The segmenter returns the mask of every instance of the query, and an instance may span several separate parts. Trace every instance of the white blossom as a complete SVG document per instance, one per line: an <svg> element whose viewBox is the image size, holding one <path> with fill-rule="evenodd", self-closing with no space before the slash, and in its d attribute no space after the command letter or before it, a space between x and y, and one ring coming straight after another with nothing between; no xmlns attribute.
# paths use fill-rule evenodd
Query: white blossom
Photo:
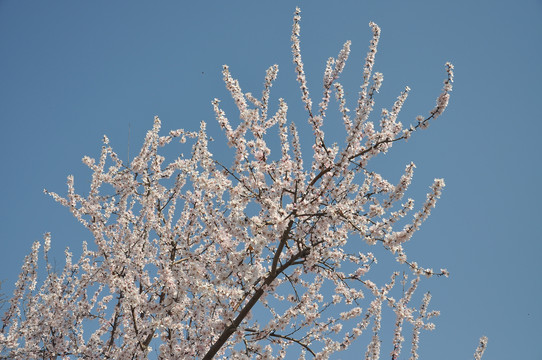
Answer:
<svg viewBox="0 0 542 360"><path fill-rule="evenodd" d="M450 275L444 268L437 273L408 259L403 246L428 218L442 192L445 180L435 179L425 201L405 227L398 224L415 208L413 199L402 200L412 180L415 165L409 162L398 182L389 181L367 167L372 157L389 152L395 142L404 140L442 114L448 103L453 81L453 65L446 64L447 77L435 108L406 128L397 119L410 90L407 86L399 95L390 110L381 110L379 123L370 122L376 96L383 83L383 75L373 70L381 28L370 22L373 34L363 68L361 89L355 109L350 115L343 86L337 82L350 54L351 41L345 43L336 58L328 59L323 78L323 97L315 114L313 109L300 49L300 9L295 10L291 41L295 71L312 136L312 159L306 166L300 132L294 122L288 120L288 104L279 98L276 112L270 115L270 91L279 71L276 64L266 70L261 99L243 91L229 66L223 65L223 80L239 112L239 121L230 121L217 98L211 102L216 118L234 155L230 165L216 161L207 131L207 124L201 121L199 131L172 130L160 136L162 121L156 116L138 154L128 164L122 161L105 136L99 158L84 157L82 162L92 170L89 192L78 193L73 175L67 178L67 195L44 191L68 210L89 231L93 244L84 243L78 257L66 248L64 268L55 269L47 258L51 245L51 234L44 235L45 274L38 276L40 242L35 242L29 255L25 258L0 330L0 357L25 359L50 358L147 358L151 352L164 359L251 359L288 359L290 351L323 360L352 346L362 348L355 340L365 331L372 331L365 358L378 359L381 352L381 325L386 316L381 307L386 303L396 315L390 355L398 359L404 341L403 324L410 323L413 327L411 358L416 359L421 331L435 328L428 319L439 314L427 309L431 295L427 294L417 310L409 304L422 276ZM334 90L346 132L344 144L327 144L323 128ZM389 282L379 285L371 275L378 260L370 247L380 246L385 254L397 260ZM159 153L164 146L171 146L174 138L179 138L181 155L170 160ZM402 293L394 288L400 269L405 273L402 282L404 287L408 272L415 276L408 289ZM474 357L480 359L488 341L483 337ZM272 151L271 143L278 134L280 152Z"/></svg>

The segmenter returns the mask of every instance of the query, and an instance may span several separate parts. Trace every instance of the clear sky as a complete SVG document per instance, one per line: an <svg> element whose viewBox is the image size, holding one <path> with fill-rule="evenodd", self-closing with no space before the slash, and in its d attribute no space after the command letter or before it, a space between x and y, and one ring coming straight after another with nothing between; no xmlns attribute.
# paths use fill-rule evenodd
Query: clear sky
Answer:
<svg viewBox="0 0 542 360"><path fill-rule="evenodd" d="M423 288L433 293L432 308L441 310L436 331L422 334L421 359L470 359L481 334L490 337L485 359L542 359L542 337L541 224L541 167L542 0L372 1L247 1L30 1L0 0L0 154L2 162L0 216L0 278L5 280L3 290L9 292L31 243L51 231L59 268L63 263L63 250L67 245L76 253L88 235L67 210L42 193L44 188L64 194L66 175L75 174L76 188L86 191L91 174L80 160L84 155L97 156L105 133L119 154L128 156L128 144L135 153L156 114L162 119L164 130L183 128L197 131L200 120L207 120L217 154L224 145L212 111L211 99L221 98L227 109L234 109L221 80L221 66L226 63L245 91L260 92L266 68L276 62L280 67L279 78L271 93L275 103L280 96L287 100L298 123L304 122L290 53L291 16L296 6L302 7L301 43L310 89L318 103L324 66L328 56L336 56L344 41L352 39L352 53L341 81L353 100L360 83L361 69L371 34L368 24L372 20L383 28L375 69L384 73L384 83L375 108L389 107L406 84L413 89L400 119L408 124L419 114L426 114L433 106L445 76L444 63L449 60L455 65L456 77L449 109L426 131L416 134L407 144L395 147L375 165L392 181L397 181L409 160L418 165L409 195L421 204L434 177L444 177L447 187L433 214L407 247L409 257L428 267L450 269L451 277L426 280ZM331 134L342 127L327 124Z"/></svg>

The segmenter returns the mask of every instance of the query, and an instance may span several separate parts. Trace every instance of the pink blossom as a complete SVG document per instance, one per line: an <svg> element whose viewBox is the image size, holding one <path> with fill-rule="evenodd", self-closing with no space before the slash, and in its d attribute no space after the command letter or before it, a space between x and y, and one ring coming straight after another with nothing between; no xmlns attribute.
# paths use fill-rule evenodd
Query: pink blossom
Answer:
<svg viewBox="0 0 542 360"><path fill-rule="evenodd" d="M411 358L416 359L421 331L435 328L429 319L438 315L438 311L429 311L430 294L426 294L418 309L409 304L422 276L450 275L444 268L438 273L409 259L403 246L428 218L444 188L444 180L436 178L422 206L412 215L414 199L403 200L413 178L414 163L408 163L401 178L389 181L368 166L373 157L387 153L395 142L406 140L443 113L449 101L453 80L453 65L446 63L447 77L435 108L407 127L397 120L411 88L405 87L389 110L381 110L379 124L370 121L376 97L383 83L383 74L373 71L381 30L371 22L372 36L362 72L362 83L355 110L350 114L343 86L337 82L350 54L351 41L345 43L336 58L329 58L323 75L323 97L315 114L301 57L300 34L300 9L295 9L291 38L293 60L301 97L313 138L308 142L313 157L307 165L301 135L295 122L288 120L288 104L280 98L276 107L269 104L271 87L279 72L276 64L266 70L261 98L243 91L227 64L222 69L224 83L239 113L239 120L230 121L217 98L211 105L233 155L232 164L221 164L213 155L214 150L203 121L197 131L172 130L161 136L162 121L156 116L137 156L124 163L105 136L99 158L83 157L83 162L92 172L89 191L78 192L73 175L68 177L66 196L44 191L68 210L89 231L93 244L83 243L79 258L66 248L64 267L55 269L48 260L52 237L46 233L43 245L44 275L38 276L41 242L35 242L23 264L0 329L0 354L7 358L145 358L155 350L164 359L258 358L263 359L288 358L289 351L323 359L352 346L362 349L356 340L365 330L372 333L364 358L378 359L382 350L382 323L387 318L381 307L388 305L395 314L391 356L398 359L404 342L404 323L413 325ZM327 144L324 129L332 91L336 91L336 99L346 132L344 144ZM396 260L389 282L380 283L370 278L378 261L376 254ZM159 153L179 137L179 157L170 160ZM408 273L415 275L406 291L396 290L396 280L402 270L404 289ZM474 357L480 360L488 340L483 337ZM280 151L272 151L273 136L278 136Z"/></svg>

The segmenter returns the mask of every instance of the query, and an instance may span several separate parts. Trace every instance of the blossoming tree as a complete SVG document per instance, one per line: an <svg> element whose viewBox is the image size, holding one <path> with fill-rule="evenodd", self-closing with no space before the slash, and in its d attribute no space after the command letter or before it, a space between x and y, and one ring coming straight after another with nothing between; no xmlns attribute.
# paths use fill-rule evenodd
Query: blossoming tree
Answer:
<svg viewBox="0 0 542 360"><path fill-rule="evenodd" d="M427 293L418 309L410 305L421 276L449 275L447 271L427 269L408 259L403 247L429 215L444 187L444 181L436 178L424 204L415 208L413 199L403 199L416 167L410 162L396 185L366 167L374 156L388 151L395 142L405 140L440 116L447 106L453 81L453 66L447 63L443 90L434 107L426 116L418 116L414 124L405 127L397 118L410 90L407 86L389 110L382 110L377 124L369 120L383 76L372 71L381 29L371 22L373 35L363 70L362 88L353 112L347 108L343 87L337 82L350 52L350 42L345 43L337 58L328 59L323 79L323 96L318 106L314 106L306 82L300 50L299 33L300 10L296 9L291 40L295 67L303 102L313 134L312 158L305 157L295 123L287 120L287 103L280 98L276 114L268 114L270 90L279 70L275 64L267 70L261 98L243 92L227 66L222 69L225 83L240 112L240 123L234 127L216 99L212 103L219 123L235 156L231 165L217 162L209 150L205 122L201 123L199 132L176 130L160 136L160 120L156 117L139 154L129 163L124 163L110 146L106 136L99 160L86 157L82 160L93 172L89 193L85 197L75 192L73 176L68 177L68 195L49 194L68 209L91 233L95 244L83 243L81 256L77 259L66 249L66 263L62 271L54 271L48 260L51 238L46 234L43 244L46 272L42 285L38 286L39 241L35 243L25 261L3 318L0 334L1 356L12 358L98 358L131 359L153 356L164 359L201 358L264 359L292 357L326 359L332 354L360 344L354 341L364 332L370 333L365 359L378 359L381 352L381 318L383 306L389 306L395 314L395 329L390 338L391 359L397 359L404 343L403 325L411 323L410 359L416 359L420 332L435 327L429 320L439 312L427 310L431 296ZM334 91L347 136L342 146L326 142L322 126ZM379 285L370 280L371 269L377 261L370 248L378 246L395 258L403 275L393 271L389 282ZM167 163L157 150L175 140L192 143L190 155ZM278 130L280 154L270 152L268 132L273 126ZM405 288L398 299L390 292L399 279ZM482 338L474 357L480 360L488 339ZM405 289L407 273L413 278Z"/></svg>

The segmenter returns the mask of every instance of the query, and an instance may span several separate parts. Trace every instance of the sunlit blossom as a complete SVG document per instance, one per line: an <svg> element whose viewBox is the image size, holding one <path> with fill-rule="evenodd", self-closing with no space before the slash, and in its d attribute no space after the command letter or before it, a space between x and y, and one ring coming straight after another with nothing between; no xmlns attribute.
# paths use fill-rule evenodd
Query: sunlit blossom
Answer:
<svg viewBox="0 0 542 360"><path fill-rule="evenodd" d="M378 122L370 121L377 94L383 85L383 73L373 72L381 29L371 22L372 37L362 70L360 93L352 112L348 108L344 88L338 81L349 57L352 42L346 41L335 58L329 58L324 71L322 99L314 112L301 54L300 28L301 12L296 8L291 36L293 63L312 136L306 135L313 152L304 157L301 131L288 117L288 104L283 98L270 105L270 91L280 69L274 64L265 73L261 98L243 91L232 67L222 66L223 80L238 110L239 120L230 121L217 98L210 103L233 156L231 163L219 163L213 156L205 121L197 131L173 130L160 136L162 121L156 116L138 154L128 163L122 161L105 136L99 158L84 157L82 162L92 170L89 192L78 193L73 175L67 178L67 195L44 191L69 210L90 233L94 244L83 243L79 257L66 248L64 268L53 268L48 257L51 246L51 234L44 234L43 258L47 266L44 276L38 275L41 242L35 242L24 262L3 320L0 335L0 354L7 358L147 358L152 351L164 359L222 358L243 359L284 359L292 351L302 358L325 358L351 347L365 350L366 359L379 359L382 349L381 323L387 318L384 310L388 305L395 315L391 357L398 359L405 340L404 324L412 324L411 360L417 358L421 330L431 330L436 326L427 320L439 314L428 309L431 296L427 293L418 308L410 304L422 276L449 276L447 269L436 272L409 259L403 246L427 219L444 189L444 179L435 179L423 204L415 208L413 199L403 200L413 178L415 164L410 163L390 181L367 166L372 158L389 152L396 142L406 140L442 114L448 104L453 81L453 66L447 62L444 86L434 108L425 116L418 116L414 124L405 126L397 119L411 89L406 86L389 109L382 110ZM333 91L345 130L345 142L339 145L326 142L324 129ZM379 283L372 277L372 269L379 263L372 246L380 247L396 262L389 282ZM182 152L172 160L159 153L178 138ZM394 286L401 270L403 289L410 274L414 278L402 293ZM474 358L480 359L488 341L482 337ZM365 348L356 341L366 331L370 341ZM270 145L278 135L280 151Z"/></svg>

